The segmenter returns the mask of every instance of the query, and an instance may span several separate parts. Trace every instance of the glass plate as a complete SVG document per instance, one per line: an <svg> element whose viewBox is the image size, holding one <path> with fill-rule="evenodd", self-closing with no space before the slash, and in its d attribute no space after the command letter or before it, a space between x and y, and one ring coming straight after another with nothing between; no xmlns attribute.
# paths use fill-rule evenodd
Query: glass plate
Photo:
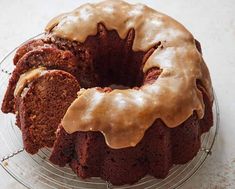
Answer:
<svg viewBox="0 0 235 189"><path fill-rule="evenodd" d="M137 188L139 189L146 188L150 189L177 188L190 179L199 169L203 164L208 156L211 155L213 145L218 131L219 123L219 110L217 100L215 97L215 102L213 106L214 122L214 126L209 131L201 136L202 144L201 149L195 158L186 164L182 165L175 165L170 171L168 176L164 179L156 179L150 176L146 176L137 183L133 185L127 185L119 187L113 186L109 183L98 178L94 178L83 180L79 179L72 171L69 167L61 168L50 163L48 159L50 154L50 149L46 148L41 150L35 155L31 155L25 152L22 142L21 133L17 126L15 126L15 116L11 114L4 114L0 111L0 144L1 148L0 153L0 164L13 178L28 188L37 188L41 189L48 188L73 189L83 189L90 188L102 189L113 188L126 189ZM5 93L9 78L14 68L12 61L17 49L17 47L4 58L0 64L0 102L2 102L4 94ZM30 39L41 37L44 34L40 34Z"/></svg>

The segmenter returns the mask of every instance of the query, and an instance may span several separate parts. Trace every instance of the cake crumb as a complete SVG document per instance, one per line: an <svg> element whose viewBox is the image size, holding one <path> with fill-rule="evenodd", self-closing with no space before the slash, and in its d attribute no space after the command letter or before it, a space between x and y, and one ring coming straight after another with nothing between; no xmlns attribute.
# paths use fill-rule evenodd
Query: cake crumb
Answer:
<svg viewBox="0 0 235 189"><path fill-rule="evenodd" d="M6 167L8 166L8 162L6 161L7 160L3 161L3 166Z"/></svg>

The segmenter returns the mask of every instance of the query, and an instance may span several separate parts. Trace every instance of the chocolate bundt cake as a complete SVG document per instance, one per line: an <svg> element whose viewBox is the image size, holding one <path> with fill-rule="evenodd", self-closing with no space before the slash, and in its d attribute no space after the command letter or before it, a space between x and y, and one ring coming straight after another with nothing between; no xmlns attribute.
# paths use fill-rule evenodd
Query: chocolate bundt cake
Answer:
<svg viewBox="0 0 235 189"><path fill-rule="evenodd" d="M80 178L99 177L115 185L132 184L148 174L158 178L165 178L173 164L183 164L189 161L196 155L200 148L200 138L203 133L209 131L213 124L212 110L213 98L212 87L209 72L202 57L200 43L194 39L191 33L175 20L146 6L140 4L132 5L123 1L108 0L95 4L86 4L71 12L60 15L50 21L46 28L46 32L43 38L28 42L18 49L14 59L15 68L9 83L2 106L2 111L6 113L16 113L17 123L22 132L25 150L32 154L36 153L40 148L53 146L50 161L55 164L61 166L69 165Z"/></svg>

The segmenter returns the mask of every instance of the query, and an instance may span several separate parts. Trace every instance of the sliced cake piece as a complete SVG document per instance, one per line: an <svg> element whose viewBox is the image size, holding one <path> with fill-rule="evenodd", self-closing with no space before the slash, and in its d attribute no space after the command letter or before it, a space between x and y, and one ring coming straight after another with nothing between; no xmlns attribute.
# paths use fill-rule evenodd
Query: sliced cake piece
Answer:
<svg viewBox="0 0 235 189"><path fill-rule="evenodd" d="M38 68L29 71L21 77L18 83L15 91L16 99L16 112L19 113L19 119L21 127L23 138L24 147L27 152L34 154L42 147L52 147L55 139L55 132L68 107L69 107L72 101L77 97L77 93L80 87L75 77L68 73L64 71L54 70L43 70L43 68ZM23 77L27 79L21 78Z"/></svg>
<svg viewBox="0 0 235 189"><path fill-rule="evenodd" d="M14 65L16 65L21 58L27 53L31 51L35 50L39 48L48 47L56 47L55 45L51 44L45 43L43 39L36 39L28 41L21 46L19 48L16 52L16 53L13 60Z"/></svg>
<svg viewBox="0 0 235 189"><path fill-rule="evenodd" d="M14 65L16 65L21 58L28 52L32 51L32 50L36 49L36 48L44 45L44 43L42 39L37 39L35 40L31 40L25 43L21 46L19 48L16 52L16 53L13 60Z"/></svg>
<svg viewBox="0 0 235 189"><path fill-rule="evenodd" d="M5 113L11 113L15 112L14 107L14 91L17 83L21 75L33 68L39 67L42 66L47 68L48 69L54 69L63 70L70 73L75 76L77 72L76 59L72 53L68 51L63 51L56 48L47 47L43 47L29 52L24 55L19 61L16 66L16 67L13 72L5 95L4 98L2 106L2 111Z"/></svg>

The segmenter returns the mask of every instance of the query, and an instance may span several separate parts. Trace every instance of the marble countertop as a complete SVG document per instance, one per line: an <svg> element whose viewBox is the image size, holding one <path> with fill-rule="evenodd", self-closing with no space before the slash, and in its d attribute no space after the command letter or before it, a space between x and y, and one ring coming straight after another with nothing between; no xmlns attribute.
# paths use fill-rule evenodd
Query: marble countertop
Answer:
<svg viewBox="0 0 235 189"><path fill-rule="evenodd" d="M218 98L220 109L220 116L221 116L219 133L211 156L209 157L204 165L182 188L187 189L192 189L199 188L206 189L235 188L235 118L235 32L235 0L227 0L223 1L219 0L163 0L154 0L150 1L146 0L128 0L133 3L138 2L144 3L154 8L171 16L179 21L187 27L202 44L204 58L209 68L216 93ZM0 3L0 60L11 50L29 38L39 33L41 33L48 20L59 13L68 11L73 9L84 2L94 2L91 0L86 1L80 0L40 0L35 1L27 0L16 0L12 1L6 0L1 0ZM12 178L0 167L0 188L5 189L16 189L25 188Z"/></svg>

